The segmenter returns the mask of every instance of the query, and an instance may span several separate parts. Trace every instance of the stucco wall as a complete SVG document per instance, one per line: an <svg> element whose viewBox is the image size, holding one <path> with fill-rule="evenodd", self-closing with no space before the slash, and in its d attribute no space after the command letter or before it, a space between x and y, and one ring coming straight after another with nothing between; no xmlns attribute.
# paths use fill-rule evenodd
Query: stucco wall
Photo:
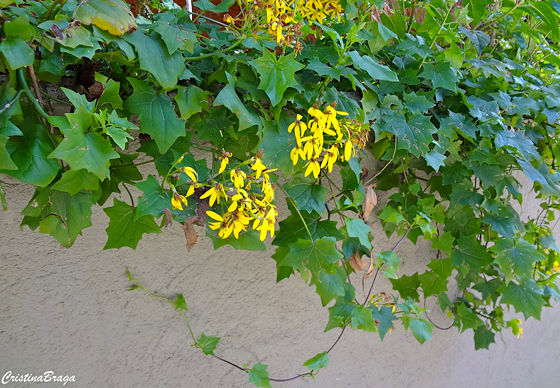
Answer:
<svg viewBox="0 0 560 388"><path fill-rule="evenodd" d="M187 300L191 324L197 336L201 333L223 337L216 353L239 364L261 362L268 364L271 377L282 378L307 371L300 365L307 359L329 347L339 334L339 330L322 333L329 316L314 290L295 276L276 285L275 261L270 258L271 252L257 253L238 252L229 247L214 251L208 238L202 238L194 250L187 254L183 232L179 224L159 235L146 235L135 251L128 249L102 251L108 219L99 207L94 208L93 227L86 229L71 249L61 248L50 236L19 229L20 212L32 196L32 189L6 176L0 176L10 209L0 214L0 374L40 374L51 369L57 375L74 375L77 381L66 385L76 387L248 387L247 375L192 348L187 329L180 315L164 302L152 299L141 291L127 292L126 268L156 294L169 296L182 292ZM522 387L560 388L560 341L556 332L560 326L560 308L543 310L542 322L531 320L523 324L525 333L520 341L508 333L487 351L474 351L472 331L460 335L455 328L445 331L435 330L433 340L421 345L400 327L381 342L378 335L348 330L330 356L330 365L313 380L305 379L277 385L288 387ZM414 272L431 258L430 250L406 241L398 249L404 273ZM394 243L376 232L375 247L381 250L390 249ZM432 321L446 327L450 320L433 307ZM9 383L11 387L58 386L63 384ZM537 203L528 199L522 211L536 210ZM386 290L386 280L376 283L375 292ZM358 299L363 299L360 282L355 280ZM433 297L426 304L435 307Z"/></svg>

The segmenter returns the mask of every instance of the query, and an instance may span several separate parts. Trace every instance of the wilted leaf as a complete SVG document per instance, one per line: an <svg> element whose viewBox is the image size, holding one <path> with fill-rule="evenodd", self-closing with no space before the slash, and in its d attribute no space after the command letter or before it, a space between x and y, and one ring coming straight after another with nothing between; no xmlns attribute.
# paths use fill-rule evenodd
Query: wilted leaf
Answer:
<svg viewBox="0 0 560 388"><path fill-rule="evenodd" d="M374 189L374 185L370 185L369 187L368 185L366 192L366 197L363 206L364 211L363 214L363 219L367 222L371 213L373 209L377 204L377 196Z"/></svg>
<svg viewBox="0 0 560 388"><path fill-rule="evenodd" d="M186 247L189 252L198 242L198 237L192 223L196 222L197 218L198 217L189 217L185 222L182 227L184 231L187 242ZM168 211L167 207L165 211Z"/></svg>
<svg viewBox="0 0 560 388"><path fill-rule="evenodd" d="M349 263L355 271L364 271L364 268L367 264L367 262L362 260L360 253L358 248L353 255L349 258Z"/></svg>
<svg viewBox="0 0 560 388"><path fill-rule="evenodd" d="M167 208L165 208L165 224L164 228L169 230L172 225L173 221L173 217L171 211Z"/></svg>

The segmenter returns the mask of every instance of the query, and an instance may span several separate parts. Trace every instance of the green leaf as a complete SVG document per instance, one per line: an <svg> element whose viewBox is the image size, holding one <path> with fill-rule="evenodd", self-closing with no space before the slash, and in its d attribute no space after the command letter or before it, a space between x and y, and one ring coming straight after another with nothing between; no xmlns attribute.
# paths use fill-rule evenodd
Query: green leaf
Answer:
<svg viewBox="0 0 560 388"><path fill-rule="evenodd" d="M477 26L480 20L482 19L486 12L486 7L489 2L488 0L465 0L462 5L467 8L469 16L473 19L473 26Z"/></svg>
<svg viewBox="0 0 560 388"><path fill-rule="evenodd" d="M278 168L286 177L292 174L294 170L293 164L290 158L290 151L296 145L295 137L284 128L276 128L267 122L265 122L262 138L262 140L257 147L263 150L262 162L267 166L274 168Z"/></svg>
<svg viewBox="0 0 560 388"><path fill-rule="evenodd" d="M431 167L437 172L439 168L445 165L444 161L447 157L434 149L424 155L427 164Z"/></svg>
<svg viewBox="0 0 560 388"><path fill-rule="evenodd" d="M200 0L195 2L194 1L194 6L198 7L202 11L207 11L215 13L226 13L231 5L234 3L234 0L229 0L223 1L216 5L208 0Z"/></svg>
<svg viewBox="0 0 560 388"><path fill-rule="evenodd" d="M249 377L249 383L251 383L258 387L271 388L269 377L269 373L267 371L268 365L265 365L259 362L259 363L253 365L253 367L248 371Z"/></svg>
<svg viewBox="0 0 560 388"><path fill-rule="evenodd" d="M517 285L512 281L503 289L501 302L513 306L516 312L522 312L526 320L531 316L540 321L542 308L546 303L543 297L543 289L532 279L524 279Z"/></svg>
<svg viewBox="0 0 560 388"><path fill-rule="evenodd" d="M388 67L380 64L374 61L371 57L365 56L360 56L357 51L352 51L348 53L348 54L352 61L355 66L359 69L366 71L373 80L382 80L394 82L399 82L397 74Z"/></svg>
<svg viewBox="0 0 560 388"><path fill-rule="evenodd" d="M542 19L545 24L549 27L553 35L556 40L560 39L560 29L558 25L558 14L550 4L545 1L538 1L528 5L520 8Z"/></svg>
<svg viewBox="0 0 560 388"><path fill-rule="evenodd" d="M313 59L308 62L306 69L313 70L318 74L322 76L328 76L336 80L340 80L341 70L333 68L317 59Z"/></svg>
<svg viewBox="0 0 560 388"><path fill-rule="evenodd" d="M102 94L97 101L97 107L99 108L106 104L112 106L113 109L122 109L123 101L119 95L120 89L120 83L106 77L101 74L97 73L95 75L95 80L103 85L104 89Z"/></svg>
<svg viewBox="0 0 560 388"><path fill-rule="evenodd" d="M28 46L26 41L22 39L18 38L11 38L9 37L0 43L0 52L5 56L6 63L11 70L14 70L25 66L29 66L33 64L34 60L34 53L32 49Z"/></svg>
<svg viewBox="0 0 560 388"><path fill-rule="evenodd" d="M426 63L423 66L423 72L418 76L432 81L433 88L441 88L449 90L457 93L457 82L459 81L459 77L456 70L451 67L449 63L445 62L440 62L434 67L432 64Z"/></svg>
<svg viewBox="0 0 560 388"><path fill-rule="evenodd" d="M447 279L439 276L433 272L426 271L422 274L418 276L422 284L423 293L425 298L434 295L438 294L442 292L447 291Z"/></svg>
<svg viewBox="0 0 560 388"><path fill-rule="evenodd" d="M92 225L91 222L91 208L97 199L92 193L79 193L73 196L67 193L48 189L38 190L28 205L22 212L25 217L21 225L28 225L33 229L39 226L39 232L51 234L63 247L71 247L77 236L80 235L82 230ZM31 225L29 221L33 221Z"/></svg>
<svg viewBox="0 0 560 388"><path fill-rule="evenodd" d="M188 311L187 305L185 300L182 294L178 294L176 299L174 302L175 309L181 309L185 311Z"/></svg>
<svg viewBox="0 0 560 388"><path fill-rule="evenodd" d="M349 321L352 312L356 307L353 301L355 297L355 290L353 286L346 282L344 286L345 290L345 294L336 298L336 302L333 306L329 308L329 320L325 329L325 333L326 332L334 328L343 328Z"/></svg>
<svg viewBox="0 0 560 388"><path fill-rule="evenodd" d="M300 210L304 210L309 212L316 211L321 215L325 210L325 206L327 194L327 189L316 183L314 178L298 176L283 185L284 188L291 198L295 200Z"/></svg>
<svg viewBox="0 0 560 388"><path fill-rule="evenodd" d="M190 85L186 88L180 87L175 98L182 119L186 120L196 113L202 112L202 110L209 111L208 97L205 91L194 85Z"/></svg>
<svg viewBox="0 0 560 388"><path fill-rule="evenodd" d="M46 130L42 125L34 124L25 121L19 126L24 136L18 136L10 138L6 143L6 150L13 163L17 166L17 170L0 170L0 172L10 176L23 182L41 187L45 187L55 178L60 167L56 160L48 159L48 156L53 150L52 144Z"/></svg>
<svg viewBox="0 0 560 388"><path fill-rule="evenodd" d="M394 289L399 292L399 293L403 299L411 298L417 301L419 300L419 294L417 290L422 284L417 272L411 276L404 275L397 279L390 279Z"/></svg>
<svg viewBox="0 0 560 388"><path fill-rule="evenodd" d="M150 215L146 215L136 219L135 215L136 209L130 206L124 202L120 201L115 198L113 206L108 208L103 209L110 219L108 227L106 231L108 235L108 240L103 249L115 249L127 246L135 250L139 241L142 237L144 233L161 233L161 228L155 223L154 218Z"/></svg>
<svg viewBox="0 0 560 388"><path fill-rule="evenodd" d="M103 30L108 31L111 35L120 36L132 30L137 29L137 25L128 5L123 0L87 0L89 1L79 3L75 11L75 16L82 24L87 25L92 24Z"/></svg>
<svg viewBox="0 0 560 388"><path fill-rule="evenodd" d="M475 350L484 349L489 349L489 345L496 342L494 341L495 333L491 330L487 329L484 325L478 326L474 332Z"/></svg>
<svg viewBox="0 0 560 388"><path fill-rule="evenodd" d="M364 330L370 332L377 332L377 328L374 320L373 315L372 309L361 306L357 306L353 310L350 317L351 321L351 327L354 329L359 329Z"/></svg>
<svg viewBox="0 0 560 388"><path fill-rule="evenodd" d="M18 168L12 161L8 152L6 149L6 144L8 140L8 137L2 136L0 136L0 170L17 170Z"/></svg>
<svg viewBox="0 0 560 388"><path fill-rule="evenodd" d="M74 170L85 169L93 173L101 180L105 179L110 159L119 158L119 154L113 149L109 140L105 138L100 134L95 132L91 132L83 133L90 128L86 128L80 124L91 125L91 118L83 106L74 114L67 114L67 124L60 120L57 125L65 124L59 127L66 137L48 157L51 158L57 158L66 161ZM90 118L88 123L86 117Z"/></svg>
<svg viewBox="0 0 560 388"><path fill-rule="evenodd" d="M307 367L310 370L318 370L327 367L330 361L327 353L323 352L316 355L303 363L303 366Z"/></svg>
<svg viewBox="0 0 560 388"><path fill-rule="evenodd" d="M90 191L88 192L99 190L100 186L98 177L94 175L94 174L82 169L83 170L70 170L63 173L61 178L51 187L52 189L66 192L71 195L75 195L82 190Z"/></svg>
<svg viewBox="0 0 560 388"><path fill-rule="evenodd" d="M419 112L422 113L427 113L429 109L434 108L435 104L429 100L423 95L420 96L413 92L409 93L403 93L404 101L404 106L408 109L413 113Z"/></svg>
<svg viewBox="0 0 560 388"><path fill-rule="evenodd" d="M371 230L371 227L365 224L363 220L355 218L348 218L348 216L345 220L347 231L349 237L355 237L359 239L361 245L362 245L369 249L372 247L371 243L368 236Z"/></svg>
<svg viewBox="0 0 560 388"><path fill-rule="evenodd" d="M320 271L319 282L316 283L317 291L321 299L322 305L325 306L332 300L336 298L336 297L345 293L344 286L344 281L336 274L328 274L323 271ZM369 313L371 316L371 309Z"/></svg>
<svg viewBox="0 0 560 388"><path fill-rule="evenodd" d="M142 30L138 30L123 37L126 41L133 45L139 57L140 64L140 68L151 73L163 88L167 90L173 88L184 71L184 58L180 51L176 51L173 55L169 55L168 51L157 37L150 35L145 35ZM131 83L136 89L136 85L131 81L132 78L128 78ZM135 80L139 83L142 81Z"/></svg>
<svg viewBox="0 0 560 388"><path fill-rule="evenodd" d="M392 307L382 306L378 311L377 308L373 308L373 318L376 320L377 328L382 341L389 330L393 330L394 326L393 321L397 321L398 317L392 313Z"/></svg>
<svg viewBox="0 0 560 388"><path fill-rule="evenodd" d="M439 235L434 235L431 240L432 242L432 250L439 250L446 253L446 254L451 255L453 249L455 245L455 238L447 231Z"/></svg>
<svg viewBox="0 0 560 388"><path fill-rule="evenodd" d="M198 345L201 349L205 355L214 355L214 351L220 339L219 337L211 336L207 336L203 333L202 332L200 336L197 340Z"/></svg>
<svg viewBox="0 0 560 388"><path fill-rule="evenodd" d="M453 307L453 303L450 300L448 296L445 292L443 292L437 295L437 303L440 307L441 311L445 313L446 309L450 309L450 311Z"/></svg>
<svg viewBox="0 0 560 388"><path fill-rule="evenodd" d="M377 263L379 267L386 265L383 271L384 275L392 279L398 279L396 273L399 269L401 261L393 251L386 251L377 253Z"/></svg>
<svg viewBox="0 0 560 388"><path fill-rule="evenodd" d="M421 153L425 153L429 151L429 145L433 142L432 134L436 132L436 129L430 120L430 116L425 116L419 113L414 113L408 120L403 116L399 114L388 115L383 119L384 123L383 130L395 134L398 138L398 148L406 150L413 154L414 156L419 157Z"/></svg>
<svg viewBox="0 0 560 388"><path fill-rule="evenodd" d="M334 263L343 256L336 248L334 238L326 237L322 237L313 242L309 240L298 239L295 243L288 243L290 251L280 264L286 266L290 266L297 270L302 270L305 265L312 270L312 275L318 278L320 268L330 271Z"/></svg>
<svg viewBox="0 0 560 388"><path fill-rule="evenodd" d="M460 303L458 307L455 310L455 325L463 332L468 329L475 329L480 326L484 325L482 321L478 316L478 315L465 305L465 303Z"/></svg>
<svg viewBox="0 0 560 388"><path fill-rule="evenodd" d="M151 175L149 175L146 180L135 184L136 187L142 191L145 194L139 198L135 216L137 219L145 215L149 215L159 217L163 214L166 208L170 208L171 202L171 197L168 191L163 189L158 181Z"/></svg>
<svg viewBox="0 0 560 388"><path fill-rule="evenodd" d="M196 40L196 35L192 32L183 30L175 25L171 25L164 21L160 21L154 24L156 24L153 30L158 33L165 44L167 48L169 55L173 55L178 49L184 48L192 53L194 48L194 44Z"/></svg>
<svg viewBox="0 0 560 388"><path fill-rule="evenodd" d="M465 28L461 26L459 26L460 31L464 34L470 39L478 54L480 55L483 51L490 43L491 39L488 35L481 31L474 30L472 31Z"/></svg>
<svg viewBox="0 0 560 388"><path fill-rule="evenodd" d="M434 326L433 324L423 319L412 317L410 318L409 326L415 338L421 343L423 343L431 339L432 339L432 333Z"/></svg>
<svg viewBox="0 0 560 388"><path fill-rule="evenodd" d="M260 116L251 109L249 109L241 102L235 90L235 79L230 74L226 72L228 82L227 86L222 89L214 101L214 105L224 105L239 119L239 132L255 126L262 129L262 120Z"/></svg>
<svg viewBox="0 0 560 388"><path fill-rule="evenodd" d="M483 267L487 266L493 262L493 258L483 246L479 242L474 235L469 236L465 236L461 234L461 235L457 241L458 248L452 253L453 265L458 267L467 264L474 270L479 270Z"/></svg>
<svg viewBox="0 0 560 388"><path fill-rule="evenodd" d="M288 87L295 87L299 85L294 78L294 74L305 67L294 59L293 53L277 59L275 54L265 49L262 57L248 62L257 70L260 77L260 83L258 88L265 91L270 98L272 106L276 106L281 101L284 94Z"/></svg>
<svg viewBox="0 0 560 388"><path fill-rule="evenodd" d="M155 141L159 150L163 155L173 144L177 138L185 135L185 122L177 118L170 99L164 94L158 93L144 82L133 78L127 78L134 88L134 93L125 102L125 108L133 113L137 113L141 124L141 131L150 135Z"/></svg>
<svg viewBox="0 0 560 388"><path fill-rule="evenodd" d="M215 235L210 234L210 230L207 230L207 236L211 238L213 245L213 247L215 250L223 246L229 245L237 250L260 251L267 251L267 246L264 242L260 240L258 231L251 230L239 235L239 238L236 239L232 236L227 239L223 239Z"/></svg>
<svg viewBox="0 0 560 388"><path fill-rule="evenodd" d="M491 251L497 254L495 261L500 267L501 270L506 274L510 274L513 266L513 272L520 277L531 277L533 269L533 264L537 261L546 260L546 258L535 246L520 238L515 244L511 239L502 238L497 241L495 245L491 249Z"/></svg>

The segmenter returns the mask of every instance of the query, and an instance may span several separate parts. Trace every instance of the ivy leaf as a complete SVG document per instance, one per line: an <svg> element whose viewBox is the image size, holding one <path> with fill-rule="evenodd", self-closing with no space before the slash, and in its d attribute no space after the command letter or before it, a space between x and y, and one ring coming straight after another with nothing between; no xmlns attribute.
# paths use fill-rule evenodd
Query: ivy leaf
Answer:
<svg viewBox="0 0 560 388"><path fill-rule="evenodd" d="M200 0L195 2L194 1L194 5L203 11L207 11L215 13L227 13L229 8L234 2L234 0L229 0L223 1L217 5L214 4L208 0Z"/></svg>
<svg viewBox="0 0 560 388"><path fill-rule="evenodd" d="M449 116L441 120L441 125L439 129L441 131L448 129L456 130L463 136L474 140L477 136L476 132L478 131L478 128L469 120L463 115L458 113L449 112Z"/></svg>
<svg viewBox="0 0 560 388"><path fill-rule="evenodd" d="M517 285L512 281L503 289L501 302L513 306L516 312L522 312L526 320L527 319L532 316L540 321L542 308L546 303L543 297L544 290L532 279L524 279Z"/></svg>
<svg viewBox="0 0 560 388"><path fill-rule="evenodd" d="M100 189L99 180L97 176L90 172L82 169L83 170L69 170L63 173L61 178L51 187L52 189L66 192L71 195L75 195L82 190L90 191L95 191Z"/></svg>
<svg viewBox="0 0 560 388"><path fill-rule="evenodd" d="M456 308L454 316L455 316L455 325L463 332L468 329L475 329L480 326L484 325L481 319L468 307L464 303L460 303L458 307Z"/></svg>
<svg viewBox="0 0 560 388"><path fill-rule="evenodd" d="M12 161L8 152L6 149L6 144L8 140L8 137L2 136L0 134L0 170L17 170L18 168Z"/></svg>
<svg viewBox="0 0 560 388"><path fill-rule="evenodd" d="M3 55L10 70L14 70L26 66L32 65L34 61L34 55L33 50L28 46L26 41L20 38L13 38L9 37L0 43L0 51Z"/></svg>
<svg viewBox="0 0 560 388"><path fill-rule="evenodd" d="M433 272L427 271L422 274L418 276L421 282L424 295L425 298L434 295L438 294L442 292L447 291L447 278L443 278L439 276Z"/></svg>
<svg viewBox="0 0 560 388"><path fill-rule="evenodd" d="M303 363L303 366L307 367L307 368L312 371L314 370L318 370L327 367L330 361L327 352L322 352L324 353L320 353L313 357Z"/></svg>
<svg viewBox="0 0 560 388"><path fill-rule="evenodd" d="M487 329L484 325L480 325L474 330L474 334L475 350L484 349L489 349L489 344L495 343L494 336L495 338L495 333Z"/></svg>
<svg viewBox="0 0 560 388"><path fill-rule="evenodd" d="M213 247L215 250L223 246L229 245L237 250L260 251L267 251L267 246L264 242L260 240L259 235L256 231L252 230L240 234L238 239L231 237L227 239L223 239L218 236L217 231L212 231L208 229L206 235L212 239Z"/></svg>
<svg viewBox="0 0 560 388"><path fill-rule="evenodd" d="M382 265L387 265L383 271L384 275L392 279L398 279L396 273L399 269L401 261L396 254L392 251L385 251L377 253L377 263L379 267L384 266Z"/></svg>
<svg viewBox="0 0 560 388"><path fill-rule="evenodd" d="M432 333L434 325L426 320L415 317L411 317L408 326L411 330L415 338L422 344L427 341L432 339L433 336Z"/></svg>
<svg viewBox="0 0 560 388"><path fill-rule="evenodd" d="M461 235L457 241L458 248L452 253L453 265L459 267L467 263L473 270L478 270L492 263L493 259L486 249L481 245L474 235L469 236L465 236L461 234Z"/></svg>
<svg viewBox="0 0 560 388"><path fill-rule="evenodd" d="M205 355L214 355L214 351L220 339L219 337L211 336L207 336L203 333L202 332L200 336L197 340L198 345L201 349Z"/></svg>
<svg viewBox="0 0 560 388"><path fill-rule="evenodd" d="M506 275L510 273L513 265L513 272L520 277L530 277L533 269L533 264L537 261L546 260L546 258L536 247L525 240L521 239L515 243L510 239L503 238L498 240L491 250L497 254L495 261Z"/></svg>
<svg viewBox="0 0 560 388"><path fill-rule="evenodd" d="M143 197L139 197L138 204L135 213L136 220L137 219L145 215L149 215L157 217L161 216L166 208L169 208L171 202L171 198L168 192L162 189L160 183L151 175L149 175L146 180L135 184L136 187L144 193Z"/></svg>
<svg viewBox="0 0 560 388"><path fill-rule="evenodd" d="M317 239L315 242L308 240L299 239L294 243L289 243L290 252L286 255L284 259L280 264L286 266L290 266L297 270L302 270L305 263L311 271L314 277L318 280L319 274L319 269L331 271L334 263L343 256L336 248L334 238L326 237Z"/></svg>
<svg viewBox="0 0 560 388"><path fill-rule="evenodd" d="M449 90L453 92L457 92L457 82L459 81L459 77L456 70L451 67L449 63L445 62L438 62L435 68L432 64L426 63L423 66L423 72L418 76L431 81L434 89L441 88Z"/></svg>
<svg viewBox="0 0 560 388"><path fill-rule="evenodd" d="M190 85L186 88L180 87L175 98L182 119L186 120L196 113L202 112L202 110L209 111L208 97L205 91L194 85Z"/></svg>
<svg viewBox="0 0 560 388"><path fill-rule="evenodd" d="M196 37L194 33L189 31L185 31L164 21L159 21L153 30L158 33L165 44L167 48L169 55L173 55L179 49L183 48L192 53L194 48L194 44L196 40Z"/></svg>
<svg viewBox="0 0 560 388"><path fill-rule="evenodd" d="M316 211L321 215L325 210L325 206L327 194L327 188L315 183L315 179L307 177L298 176L283 185L284 188L291 198L295 200L300 210L304 210L309 212Z"/></svg>
<svg viewBox="0 0 560 388"><path fill-rule="evenodd" d="M400 294L403 299L411 298L417 301L419 300L419 296L418 289L422 283L417 272L411 276L404 275L397 279L390 279L394 289Z"/></svg>
<svg viewBox="0 0 560 388"><path fill-rule="evenodd" d="M259 362L259 363L253 365L252 369L248 370L249 378L249 382L257 386L257 387L272 388L270 384L269 375L267 371L268 365L265 365Z"/></svg>
<svg viewBox="0 0 560 388"><path fill-rule="evenodd" d="M409 93L403 93L404 102L404 106L412 113L420 112L421 113L427 113L429 109L434 108L435 104L427 99L426 97L422 95L420 96L413 92Z"/></svg>
<svg viewBox="0 0 560 388"><path fill-rule="evenodd" d="M91 132L83 133L87 128L82 128L81 125L72 125L73 120L79 121L84 120L89 115L83 106L75 113L76 117L71 114L67 114L68 122L67 127L60 128L66 137L49 156L49 158L57 158L66 161L74 170L85 169L93 173L101 180L105 179L110 159L119 158L119 154L115 152L110 141L97 132Z"/></svg>
<svg viewBox="0 0 560 388"><path fill-rule="evenodd" d="M239 132L255 126L262 129L262 120L260 116L254 112L250 111L240 100L235 90L235 79L230 74L226 72L226 76L228 80L228 84L220 92L214 101L214 105L224 105L239 119Z"/></svg>
<svg viewBox="0 0 560 388"><path fill-rule="evenodd" d="M248 62L257 70L260 77L260 83L258 88L266 92L270 99L272 106L276 106L281 101L284 94L288 87L296 87L300 84L294 79L294 74L305 67L294 59L293 53L276 59L276 55L264 49L262 57Z"/></svg>
<svg viewBox="0 0 560 388"><path fill-rule="evenodd" d="M473 19L473 25L478 25L478 23L486 13L486 7L490 1L487 0L464 0L464 6L468 11L469 16Z"/></svg>
<svg viewBox="0 0 560 388"><path fill-rule="evenodd" d="M446 254L451 255L453 249L455 245L455 239L450 232L446 231L439 235L433 235L432 240L431 238L432 244L432 249L434 250L436 249L446 253Z"/></svg>
<svg viewBox="0 0 560 388"><path fill-rule="evenodd" d="M398 316L394 315L391 308L386 306L382 306L378 311L374 306L373 311L373 318L376 320L377 328L382 341L389 330L393 330L394 326L393 321L398 321Z"/></svg>
<svg viewBox="0 0 560 388"><path fill-rule="evenodd" d="M87 25L92 24L103 30L107 31L112 35L121 36L128 32L137 28L135 19L128 5L123 0L89 0L85 2L79 3L75 11L75 16L82 24Z"/></svg>
<svg viewBox="0 0 560 388"><path fill-rule="evenodd" d="M276 128L265 121L262 138L262 139L258 147L263 150L262 162L267 166L274 166L274 168L278 168L286 177L292 174L294 170L293 164L290 158L290 151L295 145L295 137L291 134L284 127Z"/></svg>
<svg viewBox="0 0 560 388"><path fill-rule="evenodd" d="M354 329L359 329L364 330L370 332L377 332L377 328L373 317L372 310L363 306L357 306L353 310L350 317L351 321L351 327Z"/></svg>
<svg viewBox="0 0 560 388"><path fill-rule="evenodd" d="M165 46L159 39L151 35L145 35L141 29L126 35L122 38L134 46L139 57L140 68L152 74L162 87L167 90L173 88L184 71L184 58L179 50L170 55ZM135 84L130 80L133 78L128 78L130 83L136 88ZM142 81L135 80L139 83Z"/></svg>
<svg viewBox="0 0 560 388"><path fill-rule="evenodd" d="M91 208L97 199L92 193L77 193L75 196L65 192L44 189L37 194L22 212L25 217L22 223L31 226L25 218L32 217L37 218L34 229L39 225L39 232L50 234L63 246L68 248L72 246L77 236L81 234L82 230L92 225L91 220L91 216L92 212Z"/></svg>
<svg viewBox="0 0 560 388"><path fill-rule="evenodd" d="M432 134L436 132L436 129L429 119L431 118L420 113L415 113L407 120L402 114L395 114L387 115L383 120L384 123L383 130L395 134L398 138L398 148L407 150L415 156L419 157L421 153L427 153L429 150L429 144L433 142Z"/></svg>
<svg viewBox="0 0 560 388"><path fill-rule="evenodd" d="M120 90L120 83L106 77L99 73L95 73L95 80L103 84L103 92L97 101L97 107L99 108L106 104L111 106L115 109L122 109L123 100L121 98L119 94ZM111 112L115 113L116 116L116 112Z"/></svg>
<svg viewBox="0 0 560 388"><path fill-rule="evenodd" d="M113 206L108 208L103 209L110 219L108 227L106 231L108 235L108 240L103 250L121 248L127 246L135 250L144 233L161 233L161 228L155 222L153 216L146 215L136 219L135 215L136 209L130 206L124 202L120 201L115 198Z"/></svg>
<svg viewBox="0 0 560 388"><path fill-rule="evenodd" d="M445 292L443 292L437 295L437 303L440 307L441 311L444 312L448 309L452 309L453 308L453 304L450 300L448 296Z"/></svg>
<svg viewBox="0 0 560 388"><path fill-rule="evenodd" d="M501 293L497 291L504 283L498 278L496 278L486 281L487 280L482 281L474 286L472 287L481 293L484 300L490 297L492 301L496 302L499 297L500 297Z"/></svg>
<svg viewBox="0 0 560 388"><path fill-rule="evenodd" d="M216 108L206 112L202 118L193 126L196 131L198 140L203 140L207 139L217 146L223 146L226 142L230 138L227 131L232 128L234 123L227 115L227 110L224 106L223 108Z"/></svg>
<svg viewBox="0 0 560 388"><path fill-rule="evenodd" d="M322 305L325 306L332 300L336 298L336 297L345 293L344 286L344 280L341 280L340 276L336 274L328 274L321 270L319 277L319 282L316 283L317 292L321 299ZM371 316L371 309L369 313Z"/></svg>
<svg viewBox="0 0 560 388"><path fill-rule="evenodd" d="M306 69L313 70L318 74L322 76L328 76L339 81L340 80L341 70L333 68L317 59L313 59L308 62Z"/></svg>
<svg viewBox="0 0 560 388"><path fill-rule="evenodd" d="M473 44L477 52L479 56L483 51L490 43L490 37L482 31L474 30L469 30L459 25L459 30L469 38Z"/></svg>
<svg viewBox="0 0 560 388"><path fill-rule="evenodd" d="M177 138L185 135L185 122L177 118L170 100L167 95L158 93L144 82L133 78L127 78L134 88L134 93L126 100L124 105L127 110L138 115L141 125L141 131L150 135L155 141L159 150L163 155L173 144Z"/></svg>
<svg viewBox="0 0 560 388"><path fill-rule="evenodd" d="M383 80L393 82L399 82L397 74L388 67L380 64L376 62L370 57L366 56L362 56L356 51L352 51L348 53L351 59L353 64L359 69L366 71L373 80Z"/></svg>
<svg viewBox="0 0 560 388"><path fill-rule="evenodd" d="M445 165L444 161L447 157L434 149L433 150L425 154L424 157L426 161L427 164L431 167L437 172L439 168Z"/></svg>
<svg viewBox="0 0 560 388"><path fill-rule="evenodd" d="M356 306L353 301L355 297L355 290L353 286L349 283L345 283L344 287L345 291L344 295L337 297L334 305L329 308L329 320L326 327L324 331L326 332L334 328L343 328L349 320L353 310L357 307Z"/></svg>
<svg viewBox="0 0 560 388"><path fill-rule="evenodd" d="M355 218L349 218L347 217L345 221L348 235L350 237L355 237L359 239L360 243L370 250L372 246L368 236L371 230L371 227L365 224L363 220Z"/></svg>
<svg viewBox="0 0 560 388"><path fill-rule="evenodd" d="M452 267L452 259L450 257L443 259L435 259L431 260L430 264L426 266L431 269L436 275L445 280L450 276L451 276L453 268Z"/></svg>
<svg viewBox="0 0 560 388"><path fill-rule="evenodd" d="M188 311L188 308L185 300L183 295L178 293L177 298L174 302L175 309L181 309L185 311Z"/></svg>

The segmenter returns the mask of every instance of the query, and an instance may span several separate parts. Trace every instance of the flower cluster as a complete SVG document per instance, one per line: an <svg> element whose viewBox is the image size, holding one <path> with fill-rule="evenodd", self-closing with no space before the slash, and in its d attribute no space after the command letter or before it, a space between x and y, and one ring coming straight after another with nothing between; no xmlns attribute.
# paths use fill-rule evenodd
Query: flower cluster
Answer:
<svg viewBox="0 0 560 388"><path fill-rule="evenodd" d="M299 39L302 34L301 29L305 21L311 25L315 22L322 23L329 19L338 18L339 21L343 12L342 8L338 0L247 0L247 9L250 15L257 14L264 11L266 15L266 31L275 38L277 44L281 46L293 47L296 52L301 51L302 45ZM258 35L258 29L253 32ZM233 19L228 21L233 24Z"/></svg>
<svg viewBox="0 0 560 388"><path fill-rule="evenodd" d="M205 213L214 221L209 222L209 227L214 230L218 230L219 237L226 239L231 235L238 239L240 233L247 230L250 225L253 230L260 232L260 241L265 239L268 233L273 237L278 213L274 201L274 187L269 174L277 169L268 169L262 162L262 152L258 152L256 156L230 170L225 170L232 154L223 150L220 159L220 166L219 171L215 178L220 176L220 180L213 179L209 185L198 183L198 176L192 168L186 167L178 169L185 172L191 180L191 185L184 196L177 193L172 186L173 193L172 202L173 208L182 210L182 204L187 204L187 197L193 194L194 188L205 186L209 187L199 199L208 199L211 208L216 204L222 205L223 215L210 210Z"/></svg>
<svg viewBox="0 0 560 388"><path fill-rule="evenodd" d="M290 157L295 166L300 158L307 162L305 166L305 176L312 174L315 178L319 176L321 169L327 168L331 173L336 160L347 161L356 154L356 149L363 149L367 143L368 133L367 127L354 120L340 119L336 116L347 116L348 113L336 110L336 103L321 110L314 106L307 111L310 117L306 122L299 113L294 121L288 128L289 133L293 131L296 139L296 146L291 150Z"/></svg>

